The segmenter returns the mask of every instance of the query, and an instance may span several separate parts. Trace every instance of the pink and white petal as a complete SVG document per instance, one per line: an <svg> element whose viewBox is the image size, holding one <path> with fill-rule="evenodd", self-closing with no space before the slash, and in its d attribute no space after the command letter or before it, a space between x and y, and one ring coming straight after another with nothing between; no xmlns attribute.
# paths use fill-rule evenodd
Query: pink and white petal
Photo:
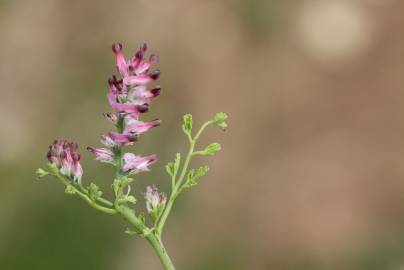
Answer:
<svg viewBox="0 0 404 270"><path fill-rule="evenodd" d="M123 134L115 132L109 132L108 135L114 142L116 144L122 147L123 146L132 145L136 140L137 142L137 138L135 135L127 134Z"/></svg>
<svg viewBox="0 0 404 270"><path fill-rule="evenodd" d="M103 134L105 135L102 135L101 139L101 143L107 147L111 147L110 148L117 146L117 145L113 139L107 134Z"/></svg>
<svg viewBox="0 0 404 270"><path fill-rule="evenodd" d="M87 147L87 150L95 155L95 159L100 161L103 162L109 162L113 161L114 155L114 153L108 149L102 148L97 148Z"/></svg>
<svg viewBox="0 0 404 270"><path fill-rule="evenodd" d="M143 122L135 120L132 120L128 122L125 128L125 133L132 133L140 135L146 132L152 128L160 125L161 124L161 120L157 119L149 122Z"/></svg>
<svg viewBox="0 0 404 270"><path fill-rule="evenodd" d="M123 77L128 76L128 66L124 57L122 50L122 45L119 43L115 43L112 45L112 49L116 57L116 66L119 72L122 76Z"/></svg>
<svg viewBox="0 0 404 270"><path fill-rule="evenodd" d="M153 81L158 79L160 75L160 71L156 71L148 74L146 73L134 76L128 76L123 79L123 83L126 85L132 85L130 86L140 85L144 85L149 83Z"/></svg>
<svg viewBox="0 0 404 270"><path fill-rule="evenodd" d="M135 114L144 113L148 111L148 106L144 104L142 105L130 103L114 103L110 106L117 112L131 114Z"/></svg>
<svg viewBox="0 0 404 270"><path fill-rule="evenodd" d="M79 161L78 161L74 162L74 163L72 167L72 171L73 179L78 182L80 183L83 172L82 166L81 165Z"/></svg>
<svg viewBox="0 0 404 270"><path fill-rule="evenodd" d="M122 168L124 172L130 171L131 170L135 172L140 172L149 171L149 170L148 166L152 164L157 161L157 159L155 155L151 155L143 157L137 156L131 153L126 153L123 158L124 160L124 164Z"/></svg>

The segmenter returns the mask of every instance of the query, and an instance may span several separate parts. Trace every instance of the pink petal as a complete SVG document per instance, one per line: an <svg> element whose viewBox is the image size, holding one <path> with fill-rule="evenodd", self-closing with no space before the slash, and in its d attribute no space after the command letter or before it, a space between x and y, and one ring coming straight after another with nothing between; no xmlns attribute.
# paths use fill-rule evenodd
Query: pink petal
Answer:
<svg viewBox="0 0 404 270"><path fill-rule="evenodd" d="M133 133L138 135L142 134L146 132L152 128L160 125L162 121L157 119L149 122L142 122L135 119L129 119L131 120L126 120L125 134L126 133Z"/></svg>
<svg viewBox="0 0 404 270"><path fill-rule="evenodd" d="M116 66L118 70L123 77L128 76L128 66L124 57L122 50L122 45L119 43L115 43L112 45L112 49L116 57Z"/></svg>
<svg viewBox="0 0 404 270"><path fill-rule="evenodd" d="M108 136L116 145L123 147L123 146L132 145L136 140L137 142L137 138L135 135L127 134L123 134L115 132L110 132L109 131Z"/></svg>
<svg viewBox="0 0 404 270"><path fill-rule="evenodd" d="M157 159L155 155L151 155L143 157L137 156L131 153L125 153L123 158L124 160L124 164L122 168L124 172L128 172L126 171L132 170L136 172L140 172L149 171L149 170L148 166L152 164L157 161Z"/></svg>
<svg viewBox="0 0 404 270"><path fill-rule="evenodd" d="M143 113L148 111L148 106L146 105L139 105L131 103L116 103L116 102L110 105L116 111L122 113L132 114Z"/></svg>

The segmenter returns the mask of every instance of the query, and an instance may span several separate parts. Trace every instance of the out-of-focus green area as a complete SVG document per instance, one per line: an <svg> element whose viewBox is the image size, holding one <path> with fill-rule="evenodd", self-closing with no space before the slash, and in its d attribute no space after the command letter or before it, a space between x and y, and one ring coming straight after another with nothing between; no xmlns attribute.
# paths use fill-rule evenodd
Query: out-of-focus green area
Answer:
<svg viewBox="0 0 404 270"><path fill-rule="evenodd" d="M116 41L122 42L127 56L145 41L149 43L150 51L160 55L162 95L155 100L144 119L162 118L163 125L142 137L132 150L141 155L156 153L160 159L152 171L136 176L135 193L139 200L146 185L156 183L167 191L169 184L163 165L172 159L176 151L185 151L186 141L180 130L182 115L190 112L199 124L221 110L229 114L229 130L224 133L214 129L209 130L202 143L221 142L224 150L213 158L198 160L195 165L208 164L212 169L199 186L181 197L168 222L164 241L178 269L262 270L273 269L397 270L404 268L404 35L403 2L399 0L380 1L362 0L310 0L295 1L239 0L211 1L202 0L140 1L5 1L0 1L0 116L0 269L14 270L25 269L98 269L160 269L159 263L146 241L123 234L126 227L123 221L94 211L77 198L64 194L62 186L52 179L35 180L34 169L44 166L47 147L56 137L78 141L83 156L84 180L97 182L108 195L113 174L108 165L97 163L84 150L87 145L100 146L99 136L113 127L100 115L109 110L106 98L107 78L116 72L110 45Z"/></svg>

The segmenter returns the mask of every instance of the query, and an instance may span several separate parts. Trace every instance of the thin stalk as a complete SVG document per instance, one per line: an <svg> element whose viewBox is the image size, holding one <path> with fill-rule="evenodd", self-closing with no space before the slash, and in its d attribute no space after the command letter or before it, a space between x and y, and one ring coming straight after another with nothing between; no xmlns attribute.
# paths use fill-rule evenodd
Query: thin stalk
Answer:
<svg viewBox="0 0 404 270"><path fill-rule="evenodd" d="M195 144L204 130L212 122L208 121L208 122L204 123L201 127L196 134L194 138L189 134L187 134L190 143L190 147L181 171L179 178L175 181L176 185L172 189L169 200L162 214L155 227L157 231L161 236L166 221L170 213L173 206L175 200L180 193L183 189L184 180L189 164L194 153Z"/></svg>
<svg viewBox="0 0 404 270"><path fill-rule="evenodd" d="M146 238L155 251L159 258L161 263L163 266L165 270L175 270L175 268L162 242L160 237L154 234L149 234L151 235L146 236Z"/></svg>
<svg viewBox="0 0 404 270"><path fill-rule="evenodd" d="M69 186L73 188L75 193L85 201L92 207L95 209L108 214L115 214L118 212L114 209L108 208L97 204L97 203L89 198L88 195L79 190L78 188L73 185L71 185L65 178L58 174L54 174L54 176L62 182L66 187Z"/></svg>

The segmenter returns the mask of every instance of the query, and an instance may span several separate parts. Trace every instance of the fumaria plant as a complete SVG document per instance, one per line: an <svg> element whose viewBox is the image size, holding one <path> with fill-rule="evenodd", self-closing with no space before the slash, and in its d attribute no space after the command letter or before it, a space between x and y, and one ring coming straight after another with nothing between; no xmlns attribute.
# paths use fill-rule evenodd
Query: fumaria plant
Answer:
<svg viewBox="0 0 404 270"><path fill-rule="evenodd" d="M184 116L182 128L189 143L189 149L184 159L178 152L173 162L169 162L165 167L171 182L171 189L168 196L154 185L149 185L143 193L146 205L146 211L134 210L137 200L131 191L131 186L134 181L133 176L139 173L149 171L149 166L157 161L156 155L140 156L125 151L126 147L134 144L140 136L152 128L160 125L161 121L157 119L147 122L140 121L140 116L148 111L151 101L162 92L160 86L150 88L146 86L158 79L160 75L160 71L150 71L151 67L157 62L157 55L152 55L145 60L147 45L142 45L132 58L125 60L121 43L114 43L112 49L116 58L116 67L121 77L112 76L108 81L109 89L106 97L112 109L111 113L104 113L105 117L116 127L115 131L108 132L101 137L102 148L87 147L87 150L95 156L95 160L111 165L115 172L115 178L110 182L114 197L111 201L103 197L103 193L95 183L84 184L82 179L83 171L80 161L80 156L77 143L64 140L55 140L49 147L47 154L48 164L46 169L39 168L36 172L38 177L52 176L61 182L65 187L65 193L78 196L89 205L99 211L107 214L119 216L130 224L126 232L130 235L138 235L144 238L150 243L165 269L175 269L173 264L162 242L162 234L168 217L178 196L185 190L195 186L210 168L206 166L190 169L191 159L196 156L212 156L222 148L219 143L213 143L202 149L197 149L197 141L207 127L213 125L225 130L227 125L225 120L228 116L224 113L218 113L210 120L205 123L195 132L193 128L192 115L188 114Z"/></svg>

